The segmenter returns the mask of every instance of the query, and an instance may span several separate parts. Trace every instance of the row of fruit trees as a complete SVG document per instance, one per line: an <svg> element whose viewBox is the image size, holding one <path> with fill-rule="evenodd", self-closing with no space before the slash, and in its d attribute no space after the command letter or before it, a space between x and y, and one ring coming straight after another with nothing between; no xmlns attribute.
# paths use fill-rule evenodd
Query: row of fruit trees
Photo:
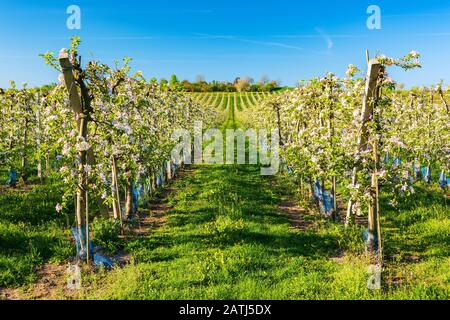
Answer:
<svg viewBox="0 0 450 320"><path fill-rule="evenodd" d="M177 168L171 161L171 151L177 142L170 137L177 128L192 129L195 121L212 122L217 118L214 111L203 108L186 94L164 91L146 81L140 72L131 74L130 59L126 58L110 67L97 61L90 61L83 66L78 52L79 38L73 38L70 50L63 49L57 58L52 52L43 55L47 64L61 72L58 85L36 89L18 88L13 82L11 88L0 92L0 102L2 113L0 120L0 165L9 172L9 184L13 186L20 177L25 181L35 173L41 180L55 174L64 181L65 191L62 202L56 205L57 212L75 210L78 239L83 257L89 259L89 250L85 250L89 241L89 221L94 215L111 216L121 222L131 218L137 207L137 192L140 196L152 194L165 180L172 178Z"/></svg>
<svg viewBox="0 0 450 320"><path fill-rule="evenodd" d="M346 220L347 225L352 224L356 214L367 209L369 213L368 250L381 254L380 210L379 195L382 189L392 195L391 204L395 206L398 196L415 193L414 186L417 180L423 178L430 183L430 170L439 170L441 187L447 188L448 181L446 177L450 171L450 119L448 103L440 84L434 87L409 90L395 90L396 84L388 75L388 68L397 66L406 70L420 67L419 54L413 51L406 56L397 60L382 56L369 60L367 76L360 78L355 77L360 71L351 64L344 79L329 73L324 77L306 81L296 89L270 98L258 108L255 124L270 129L278 128L281 136L281 154L288 167L298 178L302 187L310 185L311 196L320 202L323 210L333 218L338 219L338 200L348 201Z"/></svg>

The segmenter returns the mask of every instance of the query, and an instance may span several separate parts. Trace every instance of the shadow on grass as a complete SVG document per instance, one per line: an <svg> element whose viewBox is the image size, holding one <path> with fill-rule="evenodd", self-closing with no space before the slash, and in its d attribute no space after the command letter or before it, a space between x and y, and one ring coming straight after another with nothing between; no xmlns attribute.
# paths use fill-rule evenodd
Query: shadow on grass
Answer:
<svg viewBox="0 0 450 320"><path fill-rule="evenodd" d="M415 188L415 194L410 197L405 197L399 201L399 205L395 208L389 206L385 200L382 201L382 211L385 215L383 223L385 231L385 253L390 260L396 260L410 262L418 262L425 258L436 257L447 257L450 253L450 232L449 234L450 205L445 199L443 191L436 186L419 183Z"/></svg>
<svg viewBox="0 0 450 320"><path fill-rule="evenodd" d="M281 254L287 257L297 257L304 256L318 258L326 256L334 256L338 251L338 237L333 234L321 234L314 231L308 232L295 232L290 229L288 218L278 213L275 209L280 200L272 186L271 178L260 177L258 166L195 166L196 175L187 177L176 186L178 191L170 201L175 208L167 218L167 224L148 239L138 239L127 247L139 262L167 261L203 251L215 250L222 251L238 246L264 248L264 254L277 258ZM219 217L229 217L232 222L242 221L242 227L223 227L218 223Z"/></svg>

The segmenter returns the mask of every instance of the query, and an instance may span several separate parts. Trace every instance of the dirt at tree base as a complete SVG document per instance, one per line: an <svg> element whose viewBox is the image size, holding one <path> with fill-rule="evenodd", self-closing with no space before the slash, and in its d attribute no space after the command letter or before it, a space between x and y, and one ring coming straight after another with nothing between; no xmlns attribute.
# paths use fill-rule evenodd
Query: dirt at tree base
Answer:
<svg viewBox="0 0 450 320"><path fill-rule="evenodd" d="M306 219L305 218L307 214L307 210L306 210L298 205L297 201L289 200L284 200L278 205L278 210L283 214L288 217L291 224L292 228L303 231L310 229L314 224L313 222Z"/></svg>
<svg viewBox="0 0 450 320"><path fill-rule="evenodd" d="M15 289L0 289L0 299L9 300L49 300L74 299L78 296L78 292L75 290L71 290L67 288L67 271L68 265L48 264L41 266L37 272L37 282L33 284Z"/></svg>

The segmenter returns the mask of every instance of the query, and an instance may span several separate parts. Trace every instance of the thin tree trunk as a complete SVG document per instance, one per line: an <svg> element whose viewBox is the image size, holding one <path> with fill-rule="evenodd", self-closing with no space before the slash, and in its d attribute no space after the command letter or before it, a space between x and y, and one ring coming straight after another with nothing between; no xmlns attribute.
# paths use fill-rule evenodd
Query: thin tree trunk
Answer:
<svg viewBox="0 0 450 320"><path fill-rule="evenodd" d="M131 172L128 172L127 176L128 176L127 180L126 197L125 217L126 219L130 218L133 214L134 208L133 186L133 180Z"/></svg>
<svg viewBox="0 0 450 320"><path fill-rule="evenodd" d="M116 161L115 156L112 156L112 185L113 207L113 215L115 220L120 220L118 221L122 222L121 213L120 202L120 198L118 178Z"/></svg>
<svg viewBox="0 0 450 320"><path fill-rule="evenodd" d="M40 109L40 105L38 101L37 112L36 111L37 122L37 143L38 155L37 174L40 181L41 184L42 182L42 166L41 147L41 124Z"/></svg>
<svg viewBox="0 0 450 320"><path fill-rule="evenodd" d="M167 171L168 181L172 180L172 171L171 162L170 159L167 163Z"/></svg>
<svg viewBox="0 0 450 320"><path fill-rule="evenodd" d="M314 183L312 177L309 177L310 191L310 195L311 199L315 200L314 193Z"/></svg>
<svg viewBox="0 0 450 320"><path fill-rule="evenodd" d="M446 100L442 89L441 87L438 91L440 97L444 106L445 106L447 113L449 113L450 111L450 106L448 102Z"/></svg>
<svg viewBox="0 0 450 320"><path fill-rule="evenodd" d="M304 195L304 191L303 180L303 176L301 176L300 179L300 192L302 198Z"/></svg>
<svg viewBox="0 0 450 320"><path fill-rule="evenodd" d="M329 141L331 149L332 150L333 150L334 144L333 137L334 139L334 128L333 124L334 118L334 112L333 105L332 102L330 108L329 125ZM337 209L336 188L336 176L332 176L332 188L331 193L333 197L333 210L331 216L332 220L336 221L337 217ZM333 91L333 87L331 85L330 91L330 95L329 99L331 100Z"/></svg>
<svg viewBox="0 0 450 320"><path fill-rule="evenodd" d="M90 242L89 223L89 205L88 190L86 190L85 193L85 228L86 242L86 246L87 250L86 251L86 262L89 263L90 259Z"/></svg>
<svg viewBox="0 0 450 320"><path fill-rule="evenodd" d="M153 179L151 173L150 176L148 178L148 196L151 197L153 193Z"/></svg>
<svg viewBox="0 0 450 320"><path fill-rule="evenodd" d="M25 125L23 138L23 142L22 161L22 171L21 176L24 181L28 180L27 179L28 159L27 155L28 143L28 129L29 121L27 118L25 121Z"/></svg>
<svg viewBox="0 0 450 320"><path fill-rule="evenodd" d="M157 188L156 177L155 173L152 173L152 183L153 191L156 191Z"/></svg>
<svg viewBox="0 0 450 320"><path fill-rule="evenodd" d="M376 249L380 249L380 236L379 231L380 227L379 216L379 202L378 195L379 191L378 180L378 175L377 170L379 157L378 156L378 141L374 141L373 148L374 170L372 174L372 180L371 185L369 206L368 227L368 234L367 251L371 253L376 253Z"/></svg>
<svg viewBox="0 0 450 320"><path fill-rule="evenodd" d="M86 200L86 195L85 191L87 190L87 175L85 169L87 162L87 151L80 151L78 155L79 158L78 177L77 206L76 214L78 227L81 228L85 223L83 212L83 208L85 208ZM83 116L80 121L79 136L86 141L87 135L87 122Z"/></svg>
<svg viewBox="0 0 450 320"><path fill-rule="evenodd" d="M280 109L278 105L275 106L275 107L277 115L277 122L279 138L279 145L282 146L283 144L282 135L281 124L281 120Z"/></svg>
<svg viewBox="0 0 450 320"><path fill-rule="evenodd" d="M348 227L353 224L355 223L355 216L354 211L355 213L355 208L356 202L353 200L355 199L350 199L348 203L347 211L346 216L345 226ZM352 184L353 186L356 185L357 181L357 176L356 178L357 173L357 169L355 167L353 170L352 180Z"/></svg>
<svg viewBox="0 0 450 320"><path fill-rule="evenodd" d="M332 188L333 204L333 209L332 216L333 220L336 220L337 218L338 210L337 205L336 184L336 178L334 175L332 178Z"/></svg>
<svg viewBox="0 0 450 320"><path fill-rule="evenodd" d="M50 173L50 166L49 153L47 149L45 156L45 165L46 177L48 177Z"/></svg>

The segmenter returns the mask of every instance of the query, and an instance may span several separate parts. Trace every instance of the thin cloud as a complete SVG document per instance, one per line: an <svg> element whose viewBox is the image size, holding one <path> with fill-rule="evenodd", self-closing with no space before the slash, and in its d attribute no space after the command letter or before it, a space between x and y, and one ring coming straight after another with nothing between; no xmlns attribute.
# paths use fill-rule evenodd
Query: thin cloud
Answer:
<svg viewBox="0 0 450 320"><path fill-rule="evenodd" d="M220 39L237 41L247 43L266 46L277 47L288 49L296 50L299 51L303 51L303 48L296 46L284 43L279 42L267 41L254 40L243 38L238 36L230 35L214 35L199 33L195 33L195 35L199 36L205 39Z"/></svg>
<svg viewBox="0 0 450 320"><path fill-rule="evenodd" d="M450 14L450 12L440 12L438 13L405 13L397 14L383 15L384 18L392 18L409 17L413 18L416 17L440 17L449 16Z"/></svg>
<svg viewBox="0 0 450 320"><path fill-rule="evenodd" d="M207 14L214 13L214 11L213 10L205 9L203 10L199 9L197 10L190 10L186 12L189 13L200 13Z"/></svg>
<svg viewBox="0 0 450 320"><path fill-rule="evenodd" d="M233 35L215 35L200 33L194 33L195 36L206 39L223 39L232 40L236 40L240 37Z"/></svg>
<svg viewBox="0 0 450 320"><path fill-rule="evenodd" d="M127 36L120 37L115 36L111 37L86 37L86 39L91 40L153 40L160 39L159 37L151 36L144 36L126 37Z"/></svg>
<svg viewBox="0 0 450 320"><path fill-rule="evenodd" d="M332 40L329 35L327 35L324 31L319 28L316 28L316 30L324 41L325 41L327 45L327 49L330 50L333 48L334 44Z"/></svg>
<svg viewBox="0 0 450 320"><path fill-rule="evenodd" d="M432 32L430 33L389 33L389 36L393 36L397 37L404 36L424 36L439 37L443 37L450 36L450 32ZM269 37L275 38L286 39L314 39L323 38L322 34L306 34L302 35L273 35ZM340 39L338 38L347 39L358 39L367 38L373 36L373 34L362 34L358 35L344 34L329 34L328 37L332 39ZM385 37L387 34L379 34L377 35Z"/></svg>
<svg viewBox="0 0 450 320"><path fill-rule="evenodd" d="M104 40L108 41L133 40L154 40L161 39L160 37L154 36L103 36L99 37L95 36L96 37L83 37L82 40L98 40L102 41ZM67 40L67 37L51 37L47 39L58 40Z"/></svg>
<svg viewBox="0 0 450 320"><path fill-rule="evenodd" d="M313 39L322 38L324 37L320 34L311 34L297 35L293 34L295 35L273 35L269 37L276 38L280 38L291 39L289 38L296 39ZM327 37L334 38L347 38L351 39L356 38L362 38L366 37L365 35L361 35L343 34L331 34Z"/></svg>
<svg viewBox="0 0 450 320"><path fill-rule="evenodd" d="M267 46L279 47L288 49L292 49L300 51L303 51L303 48L296 46L291 45L283 43L275 42L259 41L243 39L238 39L239 41L253 44L257 44Z"/></svg>
<svg viewBox="0 0 450 320"><path fill-rule="evenodd" d="M37 56L32 55L28 56L20 55L0 55L0 59L35 59Z"/></svg>
<svg viewBox="0 0 450 320"><path fill-rule="evenodd" d="M203 59L199 60L191 59L160 59L156 58L154 59L133 59L133 62L142 63L200 63L213 62L217 60L209 59ZM112 58L111 61L115 61Z"/></svg>
<svg viewBox="0 0 450 320"><path fill-rule="evenodd" d="M445 36L450 36L450 32L442 32L440 33L418 33L413 35L418 36L427 36L438 37L442 36L447 37Z"/></svg>

